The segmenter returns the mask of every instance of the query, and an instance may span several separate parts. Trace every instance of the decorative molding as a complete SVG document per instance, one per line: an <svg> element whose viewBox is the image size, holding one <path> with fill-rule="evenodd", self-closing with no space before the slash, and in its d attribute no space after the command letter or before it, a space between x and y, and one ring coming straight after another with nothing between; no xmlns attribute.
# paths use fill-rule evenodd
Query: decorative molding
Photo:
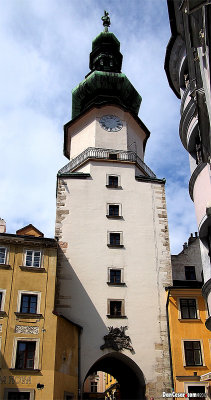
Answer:
<svg viewBox="0 0 211 400"><path fill-rule="evenodd" d="M132 352L134 351L132 346L131 345L131 341L130 337L125 335L125 331L127 328L127 326L122 327L118 328L113 328L112 326L107 328L110 330L108 334L104 336L105 343L99 348L102 350L106 348L112 348L113 350L120 351L123 349L127 349L131 351Z"/></svg>
<svg viewBox="0 0 211 400"><path fill-rule="evenodd" d="M16 325L15 328L15 333L33 334L39 334L39 327L37 326L28 326L20 325Z"/></svg>

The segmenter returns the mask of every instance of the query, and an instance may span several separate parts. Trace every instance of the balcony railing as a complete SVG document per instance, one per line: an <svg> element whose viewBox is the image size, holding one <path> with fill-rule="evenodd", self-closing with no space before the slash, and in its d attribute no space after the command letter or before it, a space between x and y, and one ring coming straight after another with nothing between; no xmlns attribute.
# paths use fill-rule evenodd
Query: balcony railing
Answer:
<svg viewBox="0 0 211 400"><path fill-rule="evenodd" d="M108 160L124 162L132 162L137 164L137 166L141 168L145 173L148 177L156 178L156 175L152 171L140 158L135 152L131 151L117 150L109 149L95 148L89 147L76 157L69 162L66 166L59 170L58 174L62 174L72 172L81 165L89 159Z"/></svg>

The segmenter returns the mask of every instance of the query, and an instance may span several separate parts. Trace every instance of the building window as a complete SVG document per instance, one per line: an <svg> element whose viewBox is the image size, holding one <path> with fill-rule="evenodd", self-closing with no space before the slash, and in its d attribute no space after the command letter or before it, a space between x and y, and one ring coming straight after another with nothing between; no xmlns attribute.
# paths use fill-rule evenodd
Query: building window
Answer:
<svg viewBox="0 0 211 400"><path fill-rule="evenodd" d="M91 382L91 392L93 393L97 393L97 382Z"/></svg>
<svg viewBox="0 0 211 400"><path fill-rule="evenodd" d="M108 246L111 247L123 247L123 233L121 232L108 232Z"/></svg>
<svg viewBox="0 0 211 400"><path fill-rule="evenodd" d="M185 274L186 280L196 280L195 266L185 266Z"/></svg>
<svg viewBox="0 0 211 400"><path fill-rule="evenodd" d="M32 389L13 389L9 388L4 390L4 399L7 400L34 400L34 390Z"/></svg>
<svg viewBox="0 0 211 400"><path fill-rule="evenodd" d="M25 266L30 267L34 267L39 268L41 265L41 252L39 251L30 250L26 250L25 265Z"/></svg>
<svg viewBox="0 0 211 400"><path fill-rule="evenodd" d="M118 175L107 175L106 180L106 186L112 188L116 188L120 187L120 176Z"/></svg>
<svg viewBox="0 0 211 400"><path fill-rule="evenodd" d="M180 304L181 318L184 319L197 319L197 313L196 300L194 299L180 299Z"/></svg>
<svg viewBox="0 0 211 400"><path fill-rule="evenodd" d="M188 366L198 366L203 365L202 360L201 346L200 341L184 341L185 360L185 365Z"/></svg>
<svg viewBox="0 0 211 400"><path fill-rule="evenodd" d="M40 292L19 291L18 290L17 308L17 312L19 313L38 314L40 313L41 293L42 292Z"/></svg>
<svg viewBox="0 0 211 400"><path fill-rule="evenodd" d="M6 260L7 250L5 247L0 247L0 264L6 264Z"/></svg>
<svg viewBox="0 0 211 400"><path fill-rule="evenodd" d="M36 342L34 341L18 341L17 346L16 359L15 368L18 369L34 369L34 363L36 346Z"/></svg>
<svg viewBox="0 0 211 400"><path fill-rule="evenodd" d="M121 282L121 269L110 269L109 272L109 282L115 284L120 284Z"/></svg>
<svg viewBox="0 0 211 400"><path fill-rule="evenodd" d="M23 294L21 295L21 299L20 312L23 313L33 313L33 314L37 313L37 302L38 296L33 294Z"/></svg>
<svg viewBox="0 0 211 400"><path fill-rule="evenodd" d="M6 290L2 289L0 289L0 310L1 312L4 311L4 307L5 301Z"/></svg>
<svg viewBox="0 0 211 400"><path fill-rule="evenodd" d="M109 203L107 205L107 217L110 218L121 218L121 204L115 204L117 203L113 204Z"/></svg>
<svg viewBox="0 0 211 400"><path fill-rule="evenodd" d="M109 213L109 216L119 216L119 205L115 204L109 204L109 211L108 209Z"/></svg>
<svg viewBox="0 0 211 400"><path fill-rule="evenodd" d="M124 300L108 300L108 317L118 318L120 317L124 317Z"/></svg>

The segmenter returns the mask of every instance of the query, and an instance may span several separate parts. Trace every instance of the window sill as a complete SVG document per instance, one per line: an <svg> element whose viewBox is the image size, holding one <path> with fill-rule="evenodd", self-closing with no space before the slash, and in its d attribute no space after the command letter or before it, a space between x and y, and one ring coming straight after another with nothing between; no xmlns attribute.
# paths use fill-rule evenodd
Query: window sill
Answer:
<svg viewBox="0 0 211 400"><path fill-rule="evenodd" d="M121 191L122 187L123 186L116 186L110 185L106 185L107 188L114 189L120 189Z"/></svg>
<svg viewBox="0 0 211 400"><path fill-rule="evenodd" d="M117 215L119 216L113 215L108 215L107 213L106 217L110 219L123 219L123 216Z"/></svg>
<svg viewBox="0 0 211 400"><path fill-rule="evenodd" d="M33 373L37 373L41 371L40 369L23 368L19 369L21 368L19 368L9 368L10 371L19 372L24 372Z"/></svg>
<svg viewBox="0 0 211 400"><path fill-rule="evenodd" d="M108 244L106 245L110 248L122 248L125 246L123 245L116 245Z"/></svg>
<svg viewBox="0 0 211 400"><path fill-rule="evenodd" d="M112 286L126 286L126 284L122 282L119 283L107 282L107 285Z"/></svg>
<svg viewBox="0 0 211 400"><path fill-rule="evenodd" d="M47 271L46 270L45 268L37 267L20 266L19 266L20 269L24 271L31 272L43 273Z"/></svg>
<svg viewBox="0 0 211 400"><path fill-rule="evenodd" d="M201 322L203 321L199 318L191 318L193 319L189 318L191 319L187 318L179 318L178 320L181 322Z"/></svg>
<svg viewBox="0 0 211 400"><path fill-rule="evenodd" d="M44 316L42 314L38 314L28 313L15 312L16 317L20 318L33 319L40 319Z"/></svg>
<svg viewBox="0 0 211 400"><path fill-rule="evenodd" d="M206 368L206 365L187 365L189 366L185 365L184 367L185 369L188 368Z"/></svg>
<svg viewBox="0 0 211 400"><path fill-rule="evenodd" d="M11 269L11 266L7 264L0 264L0 269Z"/></svg>
<svg viewBox="0 0 211 400"><path fill-rule="evenodd" d="M108 318L113 319L127 319L127 316L119 315L120 316L112 315L107 315Z"/></svg>

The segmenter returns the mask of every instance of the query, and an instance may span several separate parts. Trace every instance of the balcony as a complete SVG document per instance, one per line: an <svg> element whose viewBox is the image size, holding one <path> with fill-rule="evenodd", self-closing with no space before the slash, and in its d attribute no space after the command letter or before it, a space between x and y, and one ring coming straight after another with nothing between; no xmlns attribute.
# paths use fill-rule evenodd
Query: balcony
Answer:
<svg viewBox="0 0 211 400"><path fill-rule="evenodd" d="M89 160L109 160L113 162L117 162L134 163L143 171L144 175L152 178L156 178L156 175L152 171L140 158L135 152L131 151L118 150L108 149L97 148L89 147L84 151L76 157L69 162L66 166L59 170L58 175L66 174L74 172L78 168Z"/></svg>
<svg viewBox="0 0 211 400"><path fill-rule="evenodd" d="M192 134L192 133L196 128L198 121L197 115L196 112L196 105L193 99L192 98L185 108L181 117L179 130L182 143L186 150L188 150L188 143Z"/></svg>

